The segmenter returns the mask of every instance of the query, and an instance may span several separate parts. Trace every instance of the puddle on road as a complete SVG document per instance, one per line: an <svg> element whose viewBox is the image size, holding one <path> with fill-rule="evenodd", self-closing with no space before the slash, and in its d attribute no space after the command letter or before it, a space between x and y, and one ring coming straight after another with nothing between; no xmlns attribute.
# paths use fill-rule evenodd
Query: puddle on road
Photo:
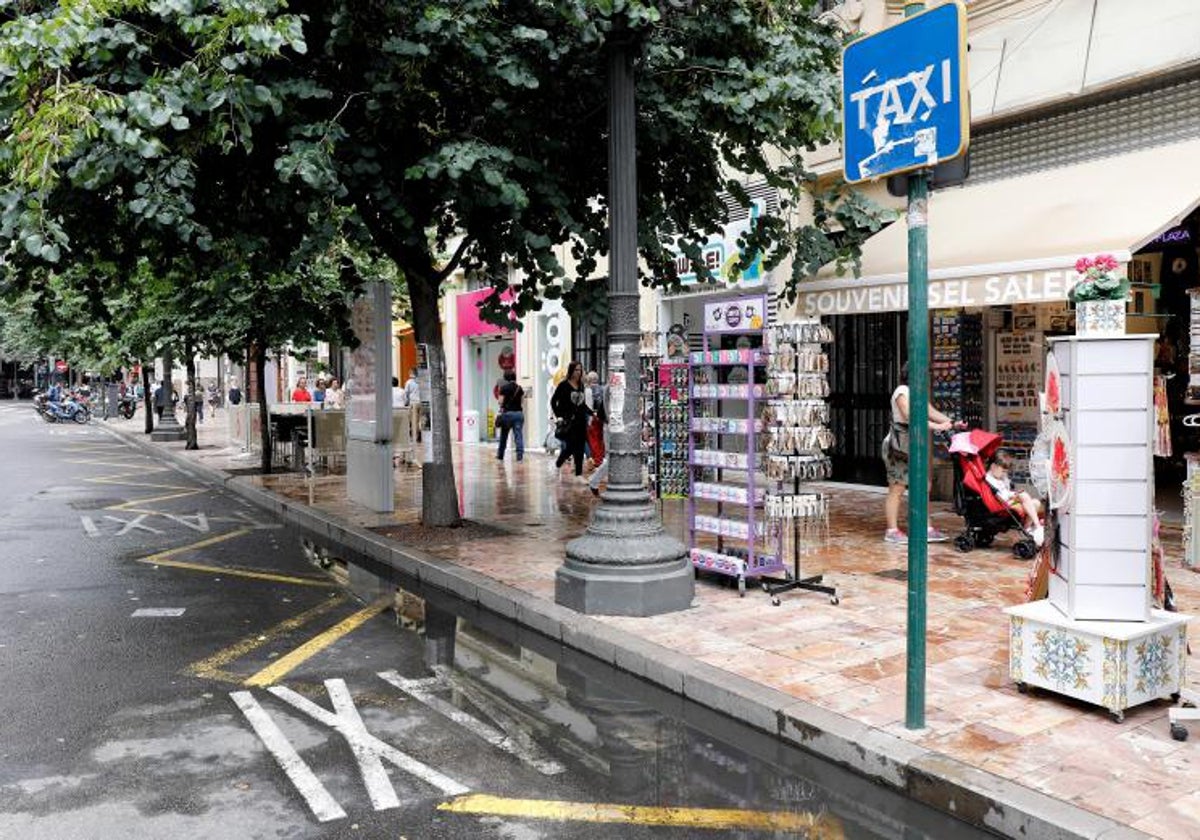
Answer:
<svg viewBox="0 0 1200 840"><path fill-rule="evenodd" d="M963 839L992 836L927 807L715 711L707 709L469 603L408 583L396 595L396 611L403 631L423 634L426 664L438 678L437 696L482 721L503 720L533 741L539 751L565 766L574 777L586 779L594 801L649 806L732 809L827 814L837 819L848 838ZM772 834L745 830L736 836L759 837Z"/></svg>

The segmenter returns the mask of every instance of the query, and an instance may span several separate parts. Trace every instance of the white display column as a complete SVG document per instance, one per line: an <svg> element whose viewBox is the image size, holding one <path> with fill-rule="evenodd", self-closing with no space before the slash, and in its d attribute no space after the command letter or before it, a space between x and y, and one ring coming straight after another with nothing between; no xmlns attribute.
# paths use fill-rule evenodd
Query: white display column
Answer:
<svg viewBox="0 0 1200 840"><path fill-rule="evenodd" d="M1059 513L1059 549L1049 575L1049 599L1006 609L1010 619L1010 676L1022 688L1032 685L1106 707L1118 722L1130 706L1177 695L1185 677L1187 615L1151 609L1154 511L1153 438L1153 334L1114 337L1049 339L1059 372L1063 420L1070 446L1071 499Z"/></svg>
<svg viewBox="0 0 1200 840"><path fill-rule="evenodd" d="M1071 444L1072 499L1060 518L1061 552L1049 579L1049 599L1067 618L1106 621L1146 621L1150 618L1151 594L1150 581L1154 507L1153 442L1155 423L1152 392L1154 335L1130 335L1111 338L1065 338L1049 340L1060 373L1064 421Z"/></svg>

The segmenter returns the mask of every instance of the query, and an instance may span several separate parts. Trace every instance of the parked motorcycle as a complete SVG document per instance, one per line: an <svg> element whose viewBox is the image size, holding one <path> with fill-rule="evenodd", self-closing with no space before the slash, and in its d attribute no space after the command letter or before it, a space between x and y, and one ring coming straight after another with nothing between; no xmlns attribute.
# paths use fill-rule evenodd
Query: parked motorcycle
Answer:
<svg viewBox="0 0 1200 840"><path fill-rule="evenodd" d="M128 420L133 418L137 407L137 398L131 394L127 394L118 400L117 409L118 416Z"/></svg>
<svg viewBox="0 0 1200 840"><path fill-rule="evenodd" d="M86 403L67 395L59 402L46 401L41 412L43 419L50 423L65 422L74 422L80 424L85 424L91 421L91 412Z"/></svg>

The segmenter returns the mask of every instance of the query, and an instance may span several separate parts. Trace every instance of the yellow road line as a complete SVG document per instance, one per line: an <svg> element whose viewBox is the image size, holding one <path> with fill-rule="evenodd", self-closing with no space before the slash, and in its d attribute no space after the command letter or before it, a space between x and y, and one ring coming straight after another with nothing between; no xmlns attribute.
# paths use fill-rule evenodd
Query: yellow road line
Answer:
<svg viewBox="0 0 1200 840"><path fill-rule="evenodd" d="M304 586L310 586L326 588L332 588L338 586L336 582L326 579L291 576L272 572L261 572L233 567L212 566L171 560L153 561L154 565L216 575L268 581ZM146 563L152 562L145 559L137 562Z"/></svg>
<svg viewBox="0 0 1200 840"><path fill-rule="evenodd" d="M160 513L157 511L147 511L139 510L129 507L132 505L140 505L186 497L207 492L203 489L193 489L189 490L157 496L137 499L125 502L105 508L107 510L125 510L131 512L135 512Z"/></svg>
<svg viewBox="0 0 1200 840"><path fill-rule="evenodd" d="M339 640L375 616L387 609L392 603L391 599L384 598L348 617L338 624L313 638L247 679L245 685L253 687L264 687L274 684L303 663Z"/></svg>
<svg viewBox="0 0 1200 840"><path fill-rule="evenodd" d="M111 484L135 487L143 487L167 490L175 490L179 491L188 490L196 491L195 487L149 483L143 482L127 481L118 476L110 477L97 477L85 478L82 480L90 483Z"/></svg>
<svg viewBox="0 0 1200 840"><path fill-rule="evenodd" d="M165 560L179 554L184 553L206 547L248 534L253 529L244 528L207 538L198 542L176 547L143 557L138 559L138 562L160 564Z"/></svg>
<svg viewBox="0 0 1200 840"><path fill-rule="evenodd" d="M170 559L176 555L206 547L251 533L252 528L243 528L204 539L195 543L180 546L140 558L136 562L211 574L308 586L327 587L336 587L336 583L328 578L316 577L305 577L233 567L214 566Z"/></svg>
<svg viewBox="0 0 1200 840"><path fill-rule="evenodd" d="M561 821L676 827L704 830L746 830L794 832L815 840L840 840L845 837L841 821L831 815L806 812L778 812L726 809L663 807L539 800L514 799L478 794L470 794L440 804L437 810L465 814L477 814Z"/></svg>
<svg viewBox="0 0 1200 840"><path fill-rule="evenodd" d="M281 636L295 630L345 602L345 596L328 597L313 607L281 622L262 632L253 634L189 666L186 670L194 676L228 682L240 683L244 677L223 670L223 667Z"/></svg>

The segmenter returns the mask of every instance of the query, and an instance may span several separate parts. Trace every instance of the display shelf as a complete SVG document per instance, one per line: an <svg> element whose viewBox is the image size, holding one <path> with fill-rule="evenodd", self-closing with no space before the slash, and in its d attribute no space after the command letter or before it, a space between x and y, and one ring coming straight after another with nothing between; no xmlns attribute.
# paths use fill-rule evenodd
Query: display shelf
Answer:
<svg viewBox="0 0 1200 840"><path fill-rule="evenodd" d="M718 483L695 481L692 486L692 493L695 498L708 501L722 502L741 505L749 505L751 499L749 488L725 483ZM761 505L765 497L765 491L761 488L755 488L753 496L755 505Z"/></svg>
<svg viewBox="0 0 1200 840"><path fill-rule="evenodd" d="M708 516L697 514L694 525L696 531L737 539L748 540L750 532L749 526L745 521L723 517ZM757 540L767 536L766 523L758 522L755 526Z"/></svg>
<svg viewBox="0 0 1200 840"><path fill-rule="evenodd" d="M692 352L689 357L690 363L694 365L713 365L720 366L724 365L741 366L749 365L760 366L766 364L766 355L758 351L743 349L736 350L698 351Z"/></svg>
<svg viewBox="0 0 1200 840"><path fill-rule="evenodd" d="M689 373L688 365L679 363L662 363L657 367L655 409L655 457L657 472L656 489L660 498L682 498L687 495L689 484L688 469L691 408L687 396Z"/></svg>
<svg viewBox="0 0 1200 840"><path fill-rule="evenodd" d="M689 552L693 565L700 570L715 572L738 577L739 581L782 571L786 568L776 554L756 554L745 557L702 548L694 548Z"/></svg>
<svg viewBox="0 0 1200 840"><path fill-rule="evenodd" d="M691 432L696 433L729 434L749 434L750 423L745 419L741 419L714 417L693 417L691 423ZM754 423L754 433L763 432L764 426L762 419L756 419Z"/></svg>
<svg viewBox="0 0 1200 840"><path fill-rule="evenodd" d="M741 385L702 384L692 386L691 400L735 400L752 401L765 399L766 394L762 385L754 385L752 389L749 385Z"/></svg>
<svg viewBox="0 0 1200 840"><path fill-rule="evenodd" d="M750 453L740 453L697 449L693 447L692 457L689 462L693 467L704 467L726 469L749 470L755 467Z"/></svg>

